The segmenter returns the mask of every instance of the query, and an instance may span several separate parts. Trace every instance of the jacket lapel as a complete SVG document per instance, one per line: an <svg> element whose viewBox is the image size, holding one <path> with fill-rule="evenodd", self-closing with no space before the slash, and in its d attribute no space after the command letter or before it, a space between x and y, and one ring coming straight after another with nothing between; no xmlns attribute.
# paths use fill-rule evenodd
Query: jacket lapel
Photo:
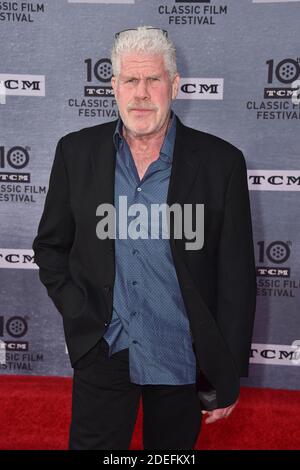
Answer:
<svg viewBox="0 0 300 470"><path fill-rule="evenodd" d="M93 182L97 205L104 203L114 204L115 169L116 159L116 151L113 140L113 136L117 122L118 121L110 122L102 134L100 130L101 128L99 125L99 134L93 143L91 155L90 154L93 174Z"/></svg>
<svg viewBox="0 0 300 470"><path fill-rule="evenodd" d="M177 125L172 168L170 178L167 200L167 204L170 205L177 203L183 204L196 178L199 167L200 160L197 154L197 147L195 147L192 137L186 128L177 117Z"/></svg>

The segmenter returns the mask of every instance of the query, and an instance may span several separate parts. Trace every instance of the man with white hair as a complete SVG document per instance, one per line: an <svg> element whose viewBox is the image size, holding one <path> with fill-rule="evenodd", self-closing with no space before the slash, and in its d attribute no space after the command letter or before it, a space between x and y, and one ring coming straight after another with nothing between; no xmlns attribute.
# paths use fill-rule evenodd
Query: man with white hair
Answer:
<svg viewBox="0 0 300 470"><path fill-rule="evenodd" d="M245 161L240 150L220 138L184 126L171 108L179 87L175 48L166 31L144 26L117 33L112 51L112 84L120 115L117 121L86 128L63 137L58 143L43 214L33 246L41 280L62 316L67 345L74 372L70 449L129 449L140 400L143 404L143 440L145 449L193 449L200 431L202 414L207 413L207 423L229 416L236 404L239 393L239 377L247 375L255 306L256 287L251 220ZM152 215L159 206L165 225ZM196 239L202 229L202 242L190 243L191 233Z"/></svg>

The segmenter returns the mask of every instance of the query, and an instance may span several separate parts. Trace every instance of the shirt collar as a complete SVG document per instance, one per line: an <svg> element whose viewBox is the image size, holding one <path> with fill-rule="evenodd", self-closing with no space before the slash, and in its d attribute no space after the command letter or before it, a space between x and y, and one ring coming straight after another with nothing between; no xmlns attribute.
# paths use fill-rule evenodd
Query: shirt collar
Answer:
<svg viewBox="0 0 300 470"><path fill-rule="evenodd" d="M164 160L170 162L172 162L175 142L176 128L176 117L175 113L171 110L171 117L169 126L160 151L160 157Z"/></svg>
<svg viewBox="0 0 300 470"><path fill-rule="evenodd" d="M123 142L123 138L122 131L123 124L121 118L119 118L117 122L116 128L113 136L113 140L116 150L119 151Z"/></svg>
<svg viewBox="0 0 300 470"><path fill-rule="evenodd" d="M160 151L160 157L165 161L172 162L175 142L176 128L176 117L175 113L171 110L170 123ZM117 122L116 128L113 136L113 140L116 150L119 151L124 144L124 138L122 133L123 123L120 117Z"/></svg>

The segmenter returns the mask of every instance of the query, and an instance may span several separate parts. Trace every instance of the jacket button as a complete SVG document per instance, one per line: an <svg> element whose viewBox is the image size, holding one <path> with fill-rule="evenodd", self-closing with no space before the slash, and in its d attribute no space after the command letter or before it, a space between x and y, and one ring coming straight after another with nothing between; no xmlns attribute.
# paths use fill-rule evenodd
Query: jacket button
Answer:
<svg viewBox="0 0 300 470"><path fill-rule="evenodd" d="M106 293L110 293L111 289L111 286L109 285L104 285L104 289Z"/></svg>

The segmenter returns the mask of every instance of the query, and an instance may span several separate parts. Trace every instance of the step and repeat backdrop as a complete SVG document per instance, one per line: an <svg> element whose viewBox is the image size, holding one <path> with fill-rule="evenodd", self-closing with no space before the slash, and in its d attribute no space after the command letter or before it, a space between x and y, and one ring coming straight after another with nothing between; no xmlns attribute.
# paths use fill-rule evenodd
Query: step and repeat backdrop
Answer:
<svg viewBox="0 0 300 470"><path fill-rule="evenodd" d="M197 129L217 135L231 142L242 150L246 158L253 219L257 275L257 309L249 378L243 380L243 385L293 389L300 389L300 213L299 206L300 172L299 130L300 112L300 56L299 35L300 1L286 0L50 0L46 1L0 1L0 249L0 374L56 375L67 376L72 374L63 334L62 321L39 279L31 248L43 207L56 143L62 135L81 128L116 119L118 112L110 84L111 74L110 51L115 32L144 24L167 29L177 48L181 82L179 96L172 107L184 123Z"/></svg>

